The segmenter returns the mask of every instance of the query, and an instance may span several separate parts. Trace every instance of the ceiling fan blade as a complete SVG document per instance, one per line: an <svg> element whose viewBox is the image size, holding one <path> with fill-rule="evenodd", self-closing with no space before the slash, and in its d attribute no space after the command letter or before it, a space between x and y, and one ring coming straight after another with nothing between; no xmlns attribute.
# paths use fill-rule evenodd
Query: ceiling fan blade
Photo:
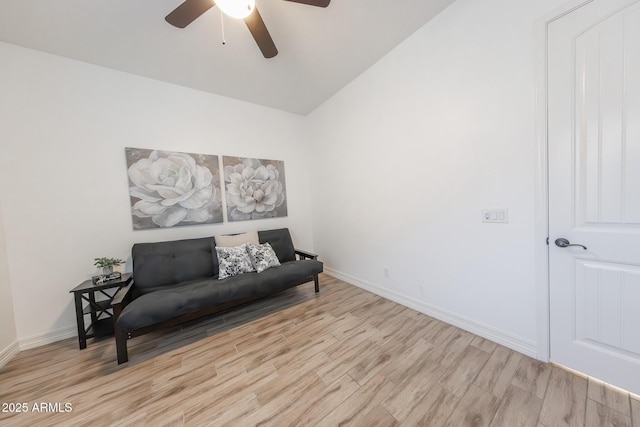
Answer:
<svg viewBox="0 0 640 427"><path fill-rule="evenodd" d="M186 0L168 15L164 18L168 23L179 28L184 28L204 13L215 5L214 0Z"/></svg>
<svg viewBox="0 0 640 427"><path fill-rule="evenodd" d="M330 0L287 0L285 1L289 1L308 5L320 7L326 7L330 4Z"/></svg>
<svg viewBox="0 0 640 427"><path fill-rule="evenodd" d="M252 13L247 17L244 20L248 28L265 58L271 58L277 55L278 51L269 33L263 20L256 7Z"/></svg>

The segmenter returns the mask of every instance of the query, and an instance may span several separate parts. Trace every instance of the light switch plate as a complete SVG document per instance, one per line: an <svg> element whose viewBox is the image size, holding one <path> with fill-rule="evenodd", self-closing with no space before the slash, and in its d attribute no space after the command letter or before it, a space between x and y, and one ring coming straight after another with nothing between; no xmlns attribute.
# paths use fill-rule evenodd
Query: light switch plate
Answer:
<svg viewBox="0 0 640 427"><path fill-rule="evenodd" d="M508 209L502 208L498 208L494 209L482 209L482 222L487 223L508 223L509 221Z"/></svg>

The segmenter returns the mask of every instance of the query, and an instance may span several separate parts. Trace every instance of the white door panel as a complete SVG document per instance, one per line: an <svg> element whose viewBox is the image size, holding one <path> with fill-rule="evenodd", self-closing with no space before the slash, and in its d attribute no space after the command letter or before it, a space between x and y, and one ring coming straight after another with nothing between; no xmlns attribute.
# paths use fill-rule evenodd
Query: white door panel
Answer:
<svg viewBox="0 0 640 427"><path fill-rule="evenodd" d="M549 166L550 290L551 360L640 394L640 0L596 0L549 24L548 98ZM553 242L562 237L588 248L587 251L578 246L559 248Z"/></svg>
<svg viewBox="0 0 640 427"><path fill-rule="evenodd" d="M575 267L576 271L576 282L584 285L576 287L576 316L579 320L576 324L576 340L581 343L630 353L631 358L640 353L640 335L637 330L640 323L640 311L637 306L640 296L640 267L615 264L576 259Z"/></svg>

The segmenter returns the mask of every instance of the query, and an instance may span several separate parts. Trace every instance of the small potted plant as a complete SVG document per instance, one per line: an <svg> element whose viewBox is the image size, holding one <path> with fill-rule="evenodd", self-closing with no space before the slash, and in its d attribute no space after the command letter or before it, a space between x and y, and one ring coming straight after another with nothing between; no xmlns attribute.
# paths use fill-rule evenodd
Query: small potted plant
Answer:
<svg viewBox="0 0 640 427"><path fill-rule="evenodd" d="M125 261L120 259L114 258L100 257L98 258L94 258L94 265L102 270L103 274L109 274L113 273L113 267L120 265L125 263Z"/></svg>

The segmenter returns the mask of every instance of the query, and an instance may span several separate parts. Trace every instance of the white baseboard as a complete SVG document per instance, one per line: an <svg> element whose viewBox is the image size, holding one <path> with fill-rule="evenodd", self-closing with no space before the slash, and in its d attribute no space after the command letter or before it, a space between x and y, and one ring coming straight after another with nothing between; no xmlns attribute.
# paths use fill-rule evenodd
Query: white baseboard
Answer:
<svg viewBox="0 0 640 427"><path fill-rule="evenodd" d="M18 341L14 341L14 342L4 349L0 351L0 369L4 366L16 355L20 352L20 349Z"/></svg>
<svg viewBox="0 0 640 427"><path fill-rule="evenodd" d="M35 335L30 337L18 339L20 352L21 351L37 347L77 336L77 325L69 325L69 326L56 329L43 334Z"/></svg>
<svg viewBox="0 0 640 427"><path fill-rule="evenodd" d="M520 353L524 354L533 358L537 358L537 349L536 344L533 340L529 340L460 315L414 299L349 275L324 266L324 272L339 279L380 296L462 329L502 345Z"/></svg>

